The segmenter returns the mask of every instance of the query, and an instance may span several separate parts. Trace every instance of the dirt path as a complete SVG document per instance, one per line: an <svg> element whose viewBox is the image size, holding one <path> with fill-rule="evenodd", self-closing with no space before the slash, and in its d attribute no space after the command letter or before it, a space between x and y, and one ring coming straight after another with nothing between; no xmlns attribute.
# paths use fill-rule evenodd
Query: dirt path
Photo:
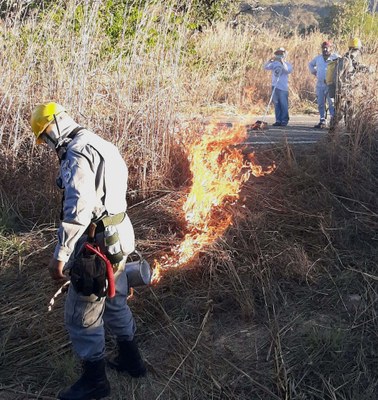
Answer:
<svg viewBox="0 0 378 400"><path fill-rule="evenodd" d="M319 122L318 116L306 115L296 115L291 117L289 126L283 127L275 127L271 125L274 123L274 117L270 117L266 118L266 122L268 122L267 130L263 131L249 131L250 135L248 141L255 144L263 144L278 143L284 140L291 144L311 144L315 143L327 133L327 129L317 129L313 126Z"/></svg>
<svg viewBox="0 0 378 400"><path fill-rule="evenodd" d="M248 128L258 120L261 120L261 116L242 115L238 116L233 115L231 116L225 116L217 117L218 124L223 125L227 127L231 127L237 124L246 126L249 134L246 144L247 143L263 145L280 143L286 141L290 144L314 144L327 133L327 129L317 129L313 126L319 122L318 115L291 115L289 125L285 127L275 127L271 125L274 123L274 116L270 115L263 120L268 123L267 128L263 130L253 130Z"/></svg>

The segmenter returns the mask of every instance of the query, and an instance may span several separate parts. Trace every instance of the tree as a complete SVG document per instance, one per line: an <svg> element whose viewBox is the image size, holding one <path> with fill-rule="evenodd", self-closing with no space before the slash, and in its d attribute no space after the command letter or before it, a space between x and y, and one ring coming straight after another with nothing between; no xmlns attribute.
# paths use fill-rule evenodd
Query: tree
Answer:
<svg viewBox="0 0 378 400"><path fill-rule="evenodd" d="M331 13L331 25L332 33L343 36L350 35L359 35L364 34L369 35L374 34L378 34L377 19L376 14L370 11L376 7L375 1L372 2L368 0L346 0L344 3L333 6Z"/></svg>

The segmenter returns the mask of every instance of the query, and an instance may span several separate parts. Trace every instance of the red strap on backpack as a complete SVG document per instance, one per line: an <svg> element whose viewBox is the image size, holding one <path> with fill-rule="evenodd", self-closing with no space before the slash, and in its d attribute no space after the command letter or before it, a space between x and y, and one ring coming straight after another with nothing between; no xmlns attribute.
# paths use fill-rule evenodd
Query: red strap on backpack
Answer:
<svg viewBox="0 0 378 400"><path fill-rule="evenodd" d="M87 242L83 245L87 250L97 255L105 262L106 266L106 272L108 283L108 297L111 298L115 296L115 285L113 269L112 265L106 255L101 252L98 246L91 245L91 244Z"/></svg>

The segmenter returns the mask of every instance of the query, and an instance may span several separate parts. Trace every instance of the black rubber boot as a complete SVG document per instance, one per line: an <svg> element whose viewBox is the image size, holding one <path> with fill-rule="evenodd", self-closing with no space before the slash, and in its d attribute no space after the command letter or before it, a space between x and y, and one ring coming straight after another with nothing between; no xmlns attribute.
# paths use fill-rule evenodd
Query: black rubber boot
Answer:
<svg viewBox="0 0 378 400"><path fill-rule="evenodd" d="M105 359L92 362L88 361L83 361L83 372L80 378L70 387L61 391L58 395L58 400L90 400L94 399L97 400L105 397L110 394L110 385L105 373Z"/></svg>
<svg viewBox="0 0 378 400"><path fill-rule="evenodd" d="M316 125L313 127L317 129L322 129L326 128L326 123L325 121L321 121Z"/></svg>
<svg viewBox="0 0 378 400"><path fill-rule="evenodd" d="M111 359L108 362L109 367L115 369L120 372L127 372L130 376L135 377L142 377L146 375L146 368L141 356L136 342L134 338L132 341L118 341L118 346L119 352L118 356Z"/></svg>

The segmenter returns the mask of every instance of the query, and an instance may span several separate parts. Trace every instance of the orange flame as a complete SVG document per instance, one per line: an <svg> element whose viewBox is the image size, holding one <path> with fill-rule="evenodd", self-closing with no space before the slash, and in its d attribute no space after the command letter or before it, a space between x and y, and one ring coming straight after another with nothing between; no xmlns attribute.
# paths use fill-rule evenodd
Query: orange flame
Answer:
<svg viewBox="0 0 378 400"><path fill-rule="evenodd" d="M246 140L246 130L242 127L224 130L220 130L211 125L208 129L212 132L206 134L189 148L190 160L190 169L193 176L191 189L183 207L187 224L188 232L185 236L182 243L173 248L169 254L164 255L160 261L155 261L152 279L152 283L156 283L161 279L163 271L169 268L177 268L187 263L206 246L214 242L230 225L232 221L231 210L225 206L237 202L242 184L249 179L251 173L255 176L261 176L271 173L276 166L270 166L266 171L254 162L254 154L250 154L246 161L241 148L235 146Z"/></svg>

